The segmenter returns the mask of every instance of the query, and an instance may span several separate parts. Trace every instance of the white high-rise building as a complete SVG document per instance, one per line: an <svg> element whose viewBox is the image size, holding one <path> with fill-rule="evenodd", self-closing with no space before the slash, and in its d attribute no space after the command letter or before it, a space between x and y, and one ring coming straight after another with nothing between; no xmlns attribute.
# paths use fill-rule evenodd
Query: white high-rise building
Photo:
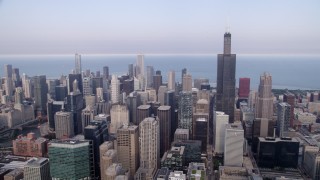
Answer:
<svg viewBox="0 0 320 180"><path fill-rule="evenodd" d="M97 102L105 101L104 100L104 96L103 95L104 93L103 88L99 88L101 87L97 88L96 87L96 91L97 95L96 93L97 98Z"/></svg>
<svg viewBox="0 0 320 180"><path fill-rule="evenodd" d="M138 56L137 54L136 69L136 76L140 75L144 76L144 55L140 54Z"/></svg>
<svg viewBox="0 0 320 180"><path fill-rule="evenodd" d="M228 124L226 125L225 134L224 153L224 166L233 166L242 167L243 161L243 155L244 135L244 131L240 122L239 124Z"/></svg>
<svg viewBox="0 0 320 180"><path fill-rule="evenodd" d="M175 90L175 71L169 71L168 74L168 89L171 90Z"/></svg>
<svg viewBox="0 0 320 180"><path fill-rule="evenodd" d="M120 83L116 75L112 75L111 84L111 99L112 103L118 103L120 98Z"/></svg>
<svg viewBox="0 0 320 180"><path fill-rule="evenodd" d="M214 126L214 145L215 153L220 154L224 153L225 135L225 130L226 126L229 122L229 115L226 115L224 112L216 111L214 113L214 122L213 120Z"/></svg>
<svg viewBox="0 0 320 180"><path fill-rule="evenodd" d="M75 74L81 74L82 73L81 60L81 55L77 53L75 55Z"/></svg>
<svg viewBox="0 0 320 180"><path fill-rule="evenodd" d="M30 82L31 84L30 80L27 75L23 73L22 78L22 85L24 93L24 96L27 98L31 98L31 86Z"/></svg>
<svg viewBox="0 0 320 180"><path fill-rule="evenodd" d="M111 118L111 122L109 130L109 133L113 133L113 134L117 133L117 129L118 129L125 124L128 125L129 123L129 111L126 105L122 105L116 104L118 105L113 105L110 111Z"/></svg>
<svg viewBox="0 0 320 180"><path fill-rule="evenodd" d="M159 122L156 118L151 117L147 118L146 118L140 123L139 128L139 138L140 160L140 166L136 176L142 176L137 174L143 174L145 173L152 178L155 174L160 164L160 131Z"/></svg>

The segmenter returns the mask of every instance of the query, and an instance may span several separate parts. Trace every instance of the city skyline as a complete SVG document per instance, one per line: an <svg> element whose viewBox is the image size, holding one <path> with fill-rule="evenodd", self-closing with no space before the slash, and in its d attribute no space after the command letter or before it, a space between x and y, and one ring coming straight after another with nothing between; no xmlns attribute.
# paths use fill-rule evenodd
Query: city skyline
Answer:
<svg viewBox="0 0 320 180"><path fill-rule="evenodd" d="M94 4L90 4L84 1L70 1L62 3L55 2L35 1L22 2L14 1L0 1L0 21L3 26L0 30L0 50L0 54L68 54L78 52L82 54L118 54L127 53L162 54L191 53L189 54L217 53L221 52L222 39L220 35L225 32L227 26L229 25L234 36L233 47L235 54L277 54L288 53L299 54L318 53L320 49L319 41L320 37L317 33L320 29L317 13L320 3L316 1L309 1L305 4L301 1L270 1L263 3L248 1L223 1L217 2L205 1L201 3L192 1L176 2L163 1L151 3L143 0L123 3L113 2L101 2Z"/></svg>

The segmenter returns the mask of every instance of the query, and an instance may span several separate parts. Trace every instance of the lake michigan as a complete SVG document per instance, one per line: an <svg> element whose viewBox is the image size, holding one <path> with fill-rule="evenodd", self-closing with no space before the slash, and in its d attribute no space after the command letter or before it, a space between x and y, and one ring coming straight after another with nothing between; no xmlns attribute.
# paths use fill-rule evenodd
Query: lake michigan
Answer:
<svg viewBox="0 0 320 180"><path fill-rule="evenodd" d="M320 55L275 55L253 54L237 54L236 76L237 86L239 77L247 77L251 78L251 89L258 89L260 75L264 72L268 72L272 75L273 81L273 88L286 89L320 89ZM161 55L149 54L145 54L145 66L153 66L155 70L161 70L164 81L167 79L167 72L171 70L176 71L176 80L181 82L181 72L182 68L187 68L188 73L192 74L192 78L208 78L213 86L216 82L217 64L217 54L187 55L177 55L165 54ZM61 74L65 75L70 73L74 67L74 54L66 55L0 55L0 75L3 76L3 64L12 64L12 66L20 69L20 76L23 72L29 76L40 75L46 75L47 79L60 77ZM109 66L109 73L119 75L127 74L128 68L128 64L135 64L136 60L136 55L132 54L122 55L96 54L82 54L82 70L90 69L93 73L98 70L102 71L102 66Z"/></svg>

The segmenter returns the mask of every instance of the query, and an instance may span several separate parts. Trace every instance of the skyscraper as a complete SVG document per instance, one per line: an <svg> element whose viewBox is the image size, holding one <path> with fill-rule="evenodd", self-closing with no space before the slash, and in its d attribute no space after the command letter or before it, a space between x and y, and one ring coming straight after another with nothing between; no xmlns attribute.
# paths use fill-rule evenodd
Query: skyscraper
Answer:
<svg viewBox="0 0 320 180"><path fill-rule="evenodd" d="M168 89L171 90L175 90L175 71L169 71L168 74Z"/></svg>
<svg viewBox="0 0 320 180"><path fill-rule="evenodd" d="M158 93L159 88L162 84L162 78L161 71L159 70L157 70L155 75L153 77L153 87L156 91Z"/></svg>
<svg viewBox="0 0 320 180"><path fill-rule="evenodd" d="M290 122L291 116L290 118L291 112L291 107L288 103L282 102L284 103L278 103L277 108L277 134L279 137L283 137L287 136L286 132L287 133L290 126Z"/></svg>
<svg viewBox="0 0 320 180"><path fill-rule="evenodd" d="M118 103L120 99L120 83L116 75L112 75L111 84L111 102L114 103Z"/></svg>
<svg viewBox="0 0 320 180"><path fill-rule="evenodd" d="M154 70L153 66L147 66L146 78L147 88L149 88L153 86L153 82Z"/></svg>
<svg viewBox="0 0 320 180"><path fill-rule="evenodd" d="M12 72L12 65L10 64L5 64L4 67L5 65L4 69L5 81L5 86L6 96L7 94L10 98L12 96L13 90Z"/></svg>
<svg viewBox="0 0 320 180"><path fill-rule="evenodd" d="M81 60L81 55L77 53L75 55L75 74L81 74L82 73Z"/></svg>
<svg viewBox="0 0 320 180"><path fill-rule="evenodd" d="M108 80L109 78L109 67L108 66L104 66L103 69L103 78Z"/></svg>
<svg viewBox="0 0 320 180"><path fill-rule="evenodd" d="M187 69L185 68L183 68L181 72L181 82L183 86L183 78L186 73L187 75Z"/></svg>
<svg viewBox="0 0 320 180"><path fill-rule="evenodd" d="M288 103L291 107L290 118L290 126L293 127L294 125L293 120L294 122L294 115L295 99L295 95L291 93L288 92L284 94L284 98L283 101Z"/></svg>
<svg viewBox="0 0 320 180"><path fill-rule="evenodd" d="M117 132L117 128L118 130L122 125L127 124L129 124L129 111L126 105L120 105L116 104L118 105L113 105L110 111L111 118L111 122L109 130L109 132L113 134Z"/></svg>
<svg viewBox="0 0 320 180"><path fill-rule="evenodd" d="M186 74L183 76L182 89L184 91L192 91L192 76L190 74Z"/></svg>
<svg viewBox="0 0 320 180"><path fill-rule="evenodd" d="M225 134L226 125L228 124L229 117L224 112L220 112L216 111L214 113L214 141L213 146L214 144L215 153L220 154L224 153Z"/></svg>
<svg viewBox="0 0 320 180"><path fill-rule="evenodd" d="M150 117L145 119L140 123L139 128L139 138L140 160L140 165L139 169L137 173L137 176L142 176L138 174L148 174L145 176L149 176L149 178L153 178L160 164L160 150L159 152L160 145L159 147L160 142L159 121L155 118Z"/></svg>
<svg viewBox="0 0 320 180"><path fill-rule="evenodd" d="M216 106L216 110L224 112L229 115L229 121L230 123L234 122L235 96L235 85L236 79L235 81L236 63L236 54L231 54L231 33L227 31L224 35L224 53L222 54L218 54L217 69L217 85Z"/></svg>
<svg viewBox="0 0 320 180"><path fill-rule="evenodd" d="M58 139L65 138L69 138L74 136L74 130L73 115L71 112L67 112L61 111L60 112L56 112L54 119L55 119L55 126L56 138Z"/></svg>
<svg viewBox="0 0 320 180"><path fill-rule="evenodd" d="M42 112L40 113L46 112L47 108L46 103L47 105L47 96L48 90L46 82L46 76L44 75L40 75L42 76L35 76L34 79L34 92L35 106L35 110L37 110L37 112Z"/></svg>
<svg viewBox="0 0 320 180"><path fill-rule="evenodd" d="M249 97L250 89L250 78L240 78L239 81L239 92L238 94L239 98L247 98Z"/></svg>
<svg viewBox="0 0 320 180"><path fill-rule="evenodd" d="M225 131L224 150L224 166L236 166L241 167L243 164L243 153L244 135L244 131L241 124L240 123L238 124L230 124L226 125Z"/></svg>
<svg viewBox="0 0 320 180"><path fill-rule="evenodd" d="M140 54L138 56L137 54L136 69L136 77L138 77L140 75L144 76L144 55Z"/></svg>
<svg viewBox="0 0 320 180"><path fill-rule="evenodd" d="M149 105L141 105L137 108L136 115L136 125L138 125L146 118L150 117L151 115L151 106Z"/></svg>
<svg viewBox="0 0 320 180"><path fill-rule="evenodd" d="M193 110L193 105L192 92L186 92L184 91L180 93L179 100L179 118L178 127L184 129L189 129L190 133L192 132L192 128Z"/></svg>
<svg viewBox="0 0 320 180"><path fill-rule="evenodd" d="M130 171L130 175L132 178L139 167L139 130L138 126L134 125L125 125L123 126L117 130L117 142L118 158L118 162L122 164L123 167Z"/></svg>
<svg viewBox="0 0 320 180"><path fill-rule="evenodd" d="M157 115L159 119L160 129L160 156L161 158L163 154L170 149L171 135L171 107L169 106L160 106L157 111Z"/></svg>
<svg viewBox="0 0 320 180"><path fill-rule="evenodd" d="M53 141L49 144L48 149L48 154L50 161L50 172L52 179L90 179L91 176L90 172L92 160L92 156L91 151L92 146L89 141L85 140L63 140L61 141Z"/></svg>
<svg viewBox="0 0 320 180"><path fill-rule="evenodd" d="M69 94L71 92L75 92L76 90L74 89L74 85L75 79L78 84L78 89L82 94L83 90L82 75L80 74L69 74L68 77L68 90Z"/></svg>
<svg viewBox="0 0 320 180"><path fill-rule="evenodd" d="M273 112L273 103L272 86L272 76L268 73L265 72L265 73L260 76L260 80L258 96L256 104L256 108L255 117L258 118L265 118L269 120L272 120Z"/></svg>

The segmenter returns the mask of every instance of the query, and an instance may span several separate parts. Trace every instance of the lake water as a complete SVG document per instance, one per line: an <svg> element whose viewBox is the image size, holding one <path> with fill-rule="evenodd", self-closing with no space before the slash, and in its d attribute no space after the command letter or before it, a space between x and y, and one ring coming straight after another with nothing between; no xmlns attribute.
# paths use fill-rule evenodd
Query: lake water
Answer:
<svg viewBox="0 0 320 180"><path fill-rule="evenodd" d="M247 77L251 78L251 89L258 89L260 75L264 72L269 72L273 78L273 88L304 89L320 89L320 55L253 55L237 54L237 66L236 70L237 86L239 77ZM150 65L154 67L154 70L161 70L165 82L167 78L167 72L171 70L175 70L177 81L181 81L181 69L186 68L193 78L208 78L213 85L216 81L217 65L217 54L191 55L159 55L145 54L145 66ZM74 66L74 53L67 55L0 55L0 66L7 64L11 64L20 69L20 74L25 73L30 76L39 75L47 75L47 78L57 78L61 75L70 73ZM109 66L110 74L122 75L127 73L128 69L128 64L135 64L136 60L136 55L130 54L131 55L82 54L82 70L89 69L94 72L98 70L102 71L102 66ZM0 73L3 77L3 68L0 68Z"/></svg>

